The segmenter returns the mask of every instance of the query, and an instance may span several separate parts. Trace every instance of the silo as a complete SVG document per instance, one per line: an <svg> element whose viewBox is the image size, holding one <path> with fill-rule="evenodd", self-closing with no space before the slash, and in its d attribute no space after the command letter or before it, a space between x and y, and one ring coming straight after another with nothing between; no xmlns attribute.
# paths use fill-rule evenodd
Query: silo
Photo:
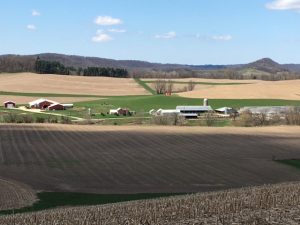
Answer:
<svg viewBox="0 0 300 225"><path fill-rule="evenodd" d="M208 99L204 99L203 104L203 106L209 106L209 104Z"/></svg>

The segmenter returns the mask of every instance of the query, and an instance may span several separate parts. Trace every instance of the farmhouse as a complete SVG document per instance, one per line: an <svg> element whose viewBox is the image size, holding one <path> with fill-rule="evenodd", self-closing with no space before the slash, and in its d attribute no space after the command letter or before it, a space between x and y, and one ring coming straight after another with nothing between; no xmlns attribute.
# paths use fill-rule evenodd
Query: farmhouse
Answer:
<svg viewBox="0 0 300 225"><path fill-rule="evenodd" d="M111 109L109 112L110 115L121 115L126 116L131 114L132 113L128 110L130 109L124 108L119 108L117 109Z"/></svg>
<svg viewBox="0 0 300 225"><path fill-rule="evenodd" d="M34 101L30 102L29 103L30 108L41 109L45 109L49 107L49 106L55 104L59 104L56 102L51 100L40 98L42 99L38 99Z"/></svg>
<svg viewBox="0 0 300 225"><path fill-rule="evenodd" d="M16 107L16 103L12 101L5 101L4 103L4 107L9 109L14 108Z"/></svg>

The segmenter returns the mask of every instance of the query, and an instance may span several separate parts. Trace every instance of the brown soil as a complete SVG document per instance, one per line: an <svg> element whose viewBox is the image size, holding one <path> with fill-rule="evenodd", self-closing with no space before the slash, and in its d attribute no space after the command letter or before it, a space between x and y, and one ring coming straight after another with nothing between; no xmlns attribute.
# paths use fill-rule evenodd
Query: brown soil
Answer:
<svg viewBox="0 0 300 225"><path fill-rule="evenodd" d="M25 185L16 182L5 180L0 178L0 210L4 210L13 209L19 208L32 205L36 200L36 197L34 191L30 188Z"/></svg>
<svg viewBox="0 0 300 225"><path fill-rule="evenodd" d="M112 193L161 192L197 192L224 189L235 187L248 186L289 181L300 181L300 174L297 169L272 161L272 158L300 158L300 127L235 128L223 128L149 127L136 127L57 125L0 125L0 154L2 162L0 166L0 174L4 177L25 183L37 190Z"/></svg>

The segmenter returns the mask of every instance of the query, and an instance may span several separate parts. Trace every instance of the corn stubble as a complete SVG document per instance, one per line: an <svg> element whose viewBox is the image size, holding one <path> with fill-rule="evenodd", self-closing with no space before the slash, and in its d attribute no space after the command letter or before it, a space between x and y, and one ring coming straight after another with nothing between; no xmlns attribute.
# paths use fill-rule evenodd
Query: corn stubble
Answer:
<svg viewBox="0 0 300 225"><path fill-rule="evenodd" d="M130 225L147 225L151 224L156 225L162 224L167 225L188 225L217 224L221 225L230 224L255 224L259 225L270 224L300 224L300 183L289 183L270 186L247 188L220 192L204 193L173 197L154 200L140 201L101 206L83 207L50 210L36 213L0 217L0 224L5 225L11 224L18 225L24 224L37 225L55 225L59 224L64 225L113 225L117 224Z"/></svg>

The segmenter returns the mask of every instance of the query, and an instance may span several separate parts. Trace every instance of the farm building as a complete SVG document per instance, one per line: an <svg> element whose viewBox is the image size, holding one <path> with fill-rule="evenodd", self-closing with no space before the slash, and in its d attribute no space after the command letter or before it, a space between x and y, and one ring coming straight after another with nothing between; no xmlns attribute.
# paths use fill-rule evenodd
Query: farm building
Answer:
<svg viewBox="0 0 300 225"><path fill-rule="evenodd" d="M127 115L131 115L131 111L130 113L129 109L123 108L120 108L116 109L111 109L109 113L111 115L121 115L125 116Z"/></svg>
<svg viewBox="0 0 300 225"><path fill-rule="evenodd" d="M178 114L179 116L180 112L181 111L174 109L160 109L156 111L156 115L163 116L170 115L174 115Z"/></svg>
<svg viewBox="0 0 300 225"><path fill-rule="evenodd" d="M239 112L240 113L246 112L250 112L254 114L260 114L273 115L278 114L282 115L287 113L295 107L289 106L267 106L265 107L245 107L240 109Z"/></svg>
<svg viewBox="0 0 300 225"><path fill-rule="evenodd" d="M179 110L181 114L195 114L200 115L200 114L209 112L213 111L212 107L210 106L178 106L177 105L176 110Z"/></svg>
<svg viewBox="0 0 300 225"><path fill-rule="evenodd" d="M63 104L55 103L53 104L52 104L46 108L49 110L64 110L65 108Z"/></svg>
<svg viewBox="0 0 300 225"><path fill-rule="evenodd" d="M16 103L12 101L5 101L4 103L4 107L9 109L14 108L16 107Z"/></svg>
<svg viewBox="0 0 300 225"><path fill-rule="evenodd" d="M30 108L41 109L45 109L49 107L49 106L55 104L59 104L56 102L51 100L45 99L37 99L37 100L30 102L29 103Z"/></svg>
<svg viewBox="0 0 300 225"><path fill-rule="evenodd" d="M235 109L228 107L221 107L223 108L215 109L216 114L217 113L227 115L234 113L238 113L237 112Z"/></svg>

